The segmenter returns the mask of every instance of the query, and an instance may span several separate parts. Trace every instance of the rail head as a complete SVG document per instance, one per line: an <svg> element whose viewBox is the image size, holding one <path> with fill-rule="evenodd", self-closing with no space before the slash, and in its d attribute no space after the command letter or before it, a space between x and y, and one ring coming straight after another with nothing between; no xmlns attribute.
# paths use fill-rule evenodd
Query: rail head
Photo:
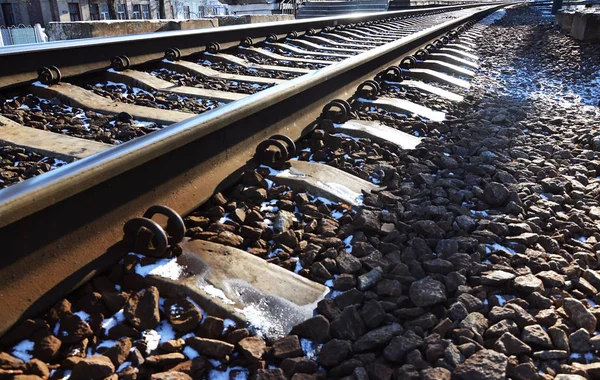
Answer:
<svg viewBox="0 0 600 380"><path fill-rule="evenodd" d="M337 26L435 12L444 12L479 6L483 3L472 3L459 5L388 12L360 13L340 16L240 25L178 31L169 31L123 36L82 39L0 48L0 89L22 85L37 79L39 67L55 66L60 69L63 78L106 69L110 66L110 58L125 54L134 65L162 59L166 50L172 48L178 48L184 56L204 51L206 46L213 42L217 42L224 48L237 45L248 36L258 42L273 34L283 37L294 30L300 34L305 30Z"/></svg>
<svg viewBox="0 0 600 380"><path fill-rule="evenodd" d="M472 15L449 21L376 48L362 54L354 56L338 63L252 95L134 140L112 148L33 178L0 191L0 228L53 205L63 200L169 152L238 121L248 116L275 105L302 92L364 65L375 58L384 56L442 31L448 30L477 16L483 16L508 4L497 4L491 5L487 4Z"/></svg>

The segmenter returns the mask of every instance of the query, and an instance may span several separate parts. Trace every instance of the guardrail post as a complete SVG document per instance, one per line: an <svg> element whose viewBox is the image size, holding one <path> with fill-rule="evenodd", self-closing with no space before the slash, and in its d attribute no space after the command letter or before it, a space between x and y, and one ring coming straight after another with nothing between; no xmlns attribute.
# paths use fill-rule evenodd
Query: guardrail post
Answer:
<svg viewBox="0 0 600 380"><path fill-rule="evenodd" d="M558 11L558 10L562 8L563 0L553 0L553 3L551 13L554 15L556 15Z"/></svg>
<svg viewBox="0 0 600 380"><path fill-rule="evenodd" d="M3 37L0 29L0 47L6 46L4 44Z"/></svg>
<svg viewBox="0 0 600 380"><path fill-rule="evenodd" d="M38 23L36 23L33 28L36 40L36 42L47 42L46 37L45 39L44 33L40 24Z"/></svg>

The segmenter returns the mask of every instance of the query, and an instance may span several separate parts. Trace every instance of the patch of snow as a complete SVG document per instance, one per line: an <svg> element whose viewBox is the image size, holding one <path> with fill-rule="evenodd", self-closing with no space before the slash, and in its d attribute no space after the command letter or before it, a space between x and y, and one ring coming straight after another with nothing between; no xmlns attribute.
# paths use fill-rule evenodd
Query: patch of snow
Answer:
<svg viewBox="0 0 600 380"><path fill-rule="evenodd" d="M303 268L300 262L300 260L296 260L295 265L294 271L295 273L299 273Z"/></svg>
<svg viewBox="0 0 600 380"><path fill-rule="evenodd" d="M160 342L161 337L160 336L157 331L153 330L146 330L142 333L142 337L146 344L146 352L149 354L157 348Z"/></svg>
<svg viewBox="0 0 600 380"><path fill-rule="evenodd" d="M224 303L229 304L234 304L234 302L228 298L222 290L217 288L211 284L206 283L200 280L199 280L196 285L197 287L201 289L208 295L212 297L217 298L223 301Z"/></svg>
<svg viewBox="0 0 600 380"><path fill-rule="evenodd" d="M133 365L132 364L131 362L127 361L126 361L122 363L116 371L118 373L122 371L129 366Z"/></svg>
<svg viewBox="0 0 600 380"><path fill-rule="evenodd" d="M115 340L102 340L96 347L96 349L101 348L110 348L115 346L118 342Z"/></svg>
<svg viewBox="0 0 600 380"><path fill-rule="evenodd" d="M584 242L582 243L586 242L586 237L582 236L579 237L575 239L579 241L580 242Z"/></svg>
<svg viewBox="0 0 600 380"><path fill-rule="evenodd" d="M331 213L331 216L336 219L340 219L344 214L342 212L335 210Z"/></svg>
<svg viewBox="0 0 600 380"><path fill-rule="evenodd" d="M495 243L491 245L486 245L494 250L502 250L510 254L516 254L516 252L512 249L501 245L497 243Z"/></svg>
<svg viewBox="0 0 600 380"><path fill-rule="evenodd" d="M82 321L89 322L90 320L90 315L84 311L77 311L79 312L74 312L73 314L78 316Z"/></svg>
<svg viewBox="0 0 600 380"><path fill-rule="evenodd" d="M504 297L506 296L499 295L495 295L500 306L504 306L504 305L507 301L508 300Z"/></svg>
<svg viewBox="0 0 600 380"><path fill-rule="evenodd" d="M237 326L236 322L231 319L225 319L224 321L224 325L223 332L227 331L230 327L234 328L234 330Z"/></svg>
<svg viewBox="0 0 600 380"><path fill-rule="evenodd" d="M320 345L310 340L301 338L300 341L302 349L306 358L312 360L317 360L318 354L320 350L322 345Z"/></svg>
<svg viewBox="0 0 600 380"><path fill-rule="evenodd" d="M353 248L351 243L353 238L353 235L351 235L344 239L343 242L345 246L345 250L349 253L351 253Z"/></svg>
<svg viewBox="0 0 600 380"><path fill-rule="evenodd" d="M26 362L30 361L33 357L31 354L34 348L34 342L30 340L24 340L19 343L13 347L12 354L13 356L18 358Z"/></svg>
<svg viewBox="0 0 600 380"><path fill-rule="evenodd" d="M198 352L189 346L186 346L183 351L183 354L191 360L199 356L200 356Z"/></svg>
<svg viewBox="0 0 600 380"><path fill-rule="evenodd" d="M49 86L44 84L39 81L36 81L32 83L32 85L37 87L48 88Z"/></svg>
<svg viewBox="0 0 600 380"><path fill-rule="evenodd" d="M172 340L176 338L176 333L172 326L168 321L164 320L163 320L155 327L155 331L160 335L160 343L163 343L167 341Z"/></svg>
<svg viewBox="0 0 600 380"><path fill-rule="evenodd" d="M122 309L116 313L111 317L103 320L101 326L105 330L105 334L108 335L110 329L112 328L121 322L125 320L124 314L123 313L123 309Z"/></svg>
<svg viewBox="0 0 600 380"><path fill-rule="evenodd" d="M240 367L228 367L225 371L211 370L208 375L208 380L244 380L248 379L250 374L248 370L244 368ZM230 372L235 371L235 376Z"/></svg>
<svg viewBox="0 0 600 380"><path fill-rule="evenodd" d="M184 267L178 264L177 258L173 258L169 259L161 259L152 264L147 265L143 266L138 263L135 268L135 272L143 277L150 275L154 275L173 280L177 280L183 275L184 271Z"/></svg>

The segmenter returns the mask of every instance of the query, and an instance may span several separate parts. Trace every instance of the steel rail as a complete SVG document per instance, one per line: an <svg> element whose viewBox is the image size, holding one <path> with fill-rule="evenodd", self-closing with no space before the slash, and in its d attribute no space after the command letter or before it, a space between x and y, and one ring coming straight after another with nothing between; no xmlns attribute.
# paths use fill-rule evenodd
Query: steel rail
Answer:
<svg viewBox="0 0 600 380"><path fill-rule="evenodd" d="M224 48L235 46L248 36L256 42L264 41L271 33L283 37L293 31L300 33L307 30L378 20L410 15L417 15L462 9L477 6L474 4L430 8L428 9L408 10L297 20L246 25L240 25L179 31L169 31L127 36L107 37L45 43L25 46L13 46L0 49L0 89L24 84L34 80L38 77L37 70L43 66L57 66L65 78L109 68L111 58L120 55L127 55L133 65L162 59L166 50L170 48L179 48L184 56L204 51L206 46L213 42L217 42Z"/></svg>
<svg viewBox="0 0 600 380"><path fill-rule="evenodd" d="M139 216L152 204L165 204L184 215L207 200L215 191L232 184L240 171L250 160L258 143L274 134L286 134L295 140L312 129L323 106L335 97L350 98L358 84L398 61L401 57L467 21L485 16L504 5L483 6L470 15L449 21L382 46L206 113L5 189L0 192L0 239L3 243L3 251L0 257L0 335L21 318L44 310L61 297L119 259L124 249L120 244L123 223L128 219Z"/></svg>

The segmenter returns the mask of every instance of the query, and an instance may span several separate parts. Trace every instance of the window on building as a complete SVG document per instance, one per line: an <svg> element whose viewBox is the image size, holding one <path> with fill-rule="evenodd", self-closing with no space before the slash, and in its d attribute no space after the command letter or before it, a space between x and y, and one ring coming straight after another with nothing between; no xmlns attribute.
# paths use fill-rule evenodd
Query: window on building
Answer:
<svg viewBox="0 0 600 380"><path fill-rule="evenodd" d="M133 6L132 19L141 19L141 5L139 4L134 4Z"/></svg>
<svg viewBox="0 0 600 380"><path fill-rule="evenodd" d="M78 3L68 3L69 12L71 21L81 21L80 7Z"/></svg>
<svg viewBox="0 0 600 380"><path fill-rule="evenodd" d="M127 18L126 9L124 4L117 4L117 16L119 20L126 20Z"/></svg>
<svg viewBox="0 0 600 380"><path fill-rule="evenodd" d="M190 19L190 7L188 6L184 6L184 19Z"/></svg>
<svg viewBox="0 0 600 380"><path fill-rule="evenodd" d="M110 19L110 15L108 5L107 3L103 3L99 5L100 13L100 19L102 20L106 20Z"/></svg>
<svg viewBox="0 0 600 380"><path fill-rule="evenodd" d="M150 8L149 4L141 4L141 8L142 16L143 19L150 19Z"/></svg>
<svg viewBox="0 0 600 380"><path fill-rule="evenodd" d="M100 14L99 5L97 4L89 4L90 18L92 20L100 20Z"/></svg>
<svg viewBox="0 0 600 380"><path fill-rule="evenodd" d="M6 27L12 26L16 24L15 18L14 16L12 4L8 3L2 3L1 6L3 17L3 22Z"/></svg>

